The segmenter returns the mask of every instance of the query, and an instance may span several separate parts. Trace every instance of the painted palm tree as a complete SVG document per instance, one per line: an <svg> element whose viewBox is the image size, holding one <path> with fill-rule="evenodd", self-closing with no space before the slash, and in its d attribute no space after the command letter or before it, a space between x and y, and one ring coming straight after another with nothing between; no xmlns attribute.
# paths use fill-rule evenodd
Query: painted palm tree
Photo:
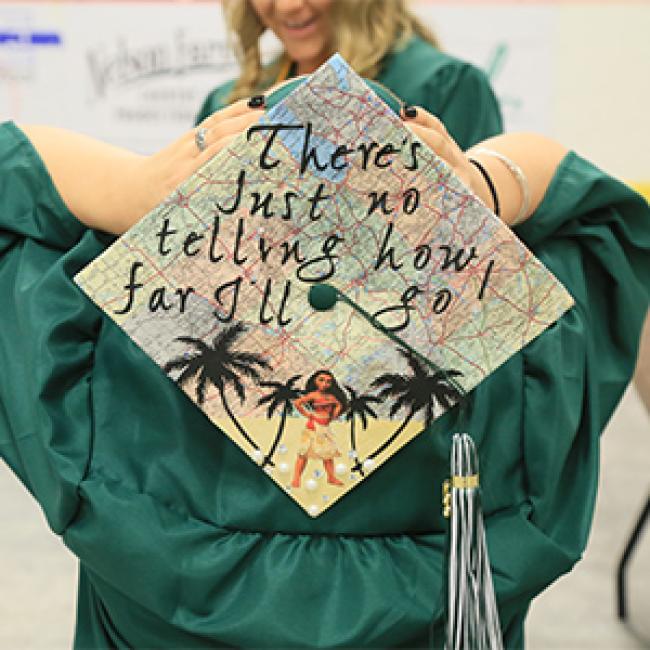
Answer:
<svg viewBox="0 0 650 650"><path fill-rule="evenodd" d="M455 370L441 370L430 374L424 366L413 353L404 349L398 348L398 352L404 357L412 372L411 375L388 373L377 377L370 385L375 388L380 388L378 396L382 401L388 397L397 398L391 407L389 412L391 419L403 408L407 409L406 416L394 433L379 447L367 457L372 460L385 450L406 428L416 414L421 410L425 409L425 426L430 426L434 419L436 403L445 409L449 409L463 397L462 389L459 390L458 384L451 379L455 377L462 376L462 372Z"/></svg>
<svg viewBox="0 0 650 650"><path fill-rule="evenodd" d="M285 383L274 381L268 381L260 382L259 385L273 390L258 400L258 406L260 406L268 404L267 413L267 418L270 419L278 408L282 407L282 411L276 435L272 444L262 463L262 467L272 463L273 456L284 432L287 417L294 411L293 401L301 395L301 390L293 385L303 375L294 375L288 379Z"/></svg>
<svg viewBox="0 0 650 650"><path fill-rule="evenodd" d="M345 387L349 394L348 407L346 414L345 419L350 422L350 436L351 450L354 452L356 460L356 437L355 424L357 417L361 422L362 428L365 432L368 424L368 416L377 418L376 412L369 404L382 402L381 397L365 394L359 395L351 386L347 385ZM365 475L361 465L357 462L353 468L363 476Z"/></svg>
<svg viewBox="0 0 650 650"><path fill-rule="evenodd" d="M259 449L259 445L248 435L231 409L226 396L226 389L230 384L243 405L245 398L245 388L239 376L245 376L258 383L261 379L258 368L271 369L270 363L263 357L257 353L240 352L232 349L238 337L246 331L245 326L240 322L225 329L215 336L211 345L206 344L203 340L187 336L178 337L174 340L193 346L194 351L172 359L163 366L163 370L166 374L176 370L182 370L175 381L179 386L183 386L191 379L196 378L196 396L198 405L204 405L210 384L218 390L223 407L238 431L255 450Z"/></svg>

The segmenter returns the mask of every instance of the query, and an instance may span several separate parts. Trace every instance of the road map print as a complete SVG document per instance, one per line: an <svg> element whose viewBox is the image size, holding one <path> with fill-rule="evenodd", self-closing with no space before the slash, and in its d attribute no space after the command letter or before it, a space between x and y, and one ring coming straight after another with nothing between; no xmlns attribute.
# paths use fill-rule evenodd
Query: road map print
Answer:
<svg viewBox="0 0 650 650"><path fill-rule="evenodd" d="M369 478L390 457L510 357L562 315L573 303L571 297L516 236L457 179L449 167L419 140L337 54L198 171L75 277L78 284L161 368L214 423L311 516L318 516L358 483ZM326 284L343 296L331 309L315 310L308 300L310 287Z"/></svg>

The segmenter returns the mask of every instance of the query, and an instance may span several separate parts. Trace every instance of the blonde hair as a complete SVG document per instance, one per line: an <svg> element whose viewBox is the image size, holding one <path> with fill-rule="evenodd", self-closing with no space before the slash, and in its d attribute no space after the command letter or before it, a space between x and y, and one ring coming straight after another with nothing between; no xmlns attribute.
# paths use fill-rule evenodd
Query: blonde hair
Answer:
<svg viewBox="0 0 650 650"><path fill-rule="evenodd" d="M338 51L359 75L373 79L379 72L382 59L391 51L406 43L412 36L416 35L438 48L438 41L430 30L406 7L405 0L333 0L330 10L331 22L335 27L332 36L331 53ZM229 98L230 102L255 94L275 82L284 61L282 57L269 66L263 67L261 62L259 40L266 29L247 0L224 0L225 19L241 69L240 77L236 82Z"/></svg>

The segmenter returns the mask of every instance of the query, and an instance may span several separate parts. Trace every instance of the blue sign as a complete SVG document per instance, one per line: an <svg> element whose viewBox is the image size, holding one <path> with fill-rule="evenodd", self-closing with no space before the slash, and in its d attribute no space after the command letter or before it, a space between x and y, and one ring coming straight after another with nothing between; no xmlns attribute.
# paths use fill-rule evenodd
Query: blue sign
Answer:
<svg viewBox="0 0 650 650"><path fill-rule="evenodd" d="M0 46L7 45L47 46L57 46L62 44L62 39L59 34L52 32L26 32L22 33L10 31L0 31Z"/></svg>

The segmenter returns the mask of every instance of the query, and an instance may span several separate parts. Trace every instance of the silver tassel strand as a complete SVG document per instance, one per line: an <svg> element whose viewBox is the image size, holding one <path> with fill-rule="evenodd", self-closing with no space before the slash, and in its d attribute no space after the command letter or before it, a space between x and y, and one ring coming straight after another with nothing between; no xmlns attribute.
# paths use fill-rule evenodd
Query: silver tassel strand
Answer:
<svg viewBox="0 0 650 650"><path fill-rule="evenodd" d="M448 585L448 612L446 650L503 650L503 643L489 561L480 498L478 457L475 446L470 436L465 434L453 434L451 458L451 478L444 487L445 515L450 517L450 547Z"/></svg>

